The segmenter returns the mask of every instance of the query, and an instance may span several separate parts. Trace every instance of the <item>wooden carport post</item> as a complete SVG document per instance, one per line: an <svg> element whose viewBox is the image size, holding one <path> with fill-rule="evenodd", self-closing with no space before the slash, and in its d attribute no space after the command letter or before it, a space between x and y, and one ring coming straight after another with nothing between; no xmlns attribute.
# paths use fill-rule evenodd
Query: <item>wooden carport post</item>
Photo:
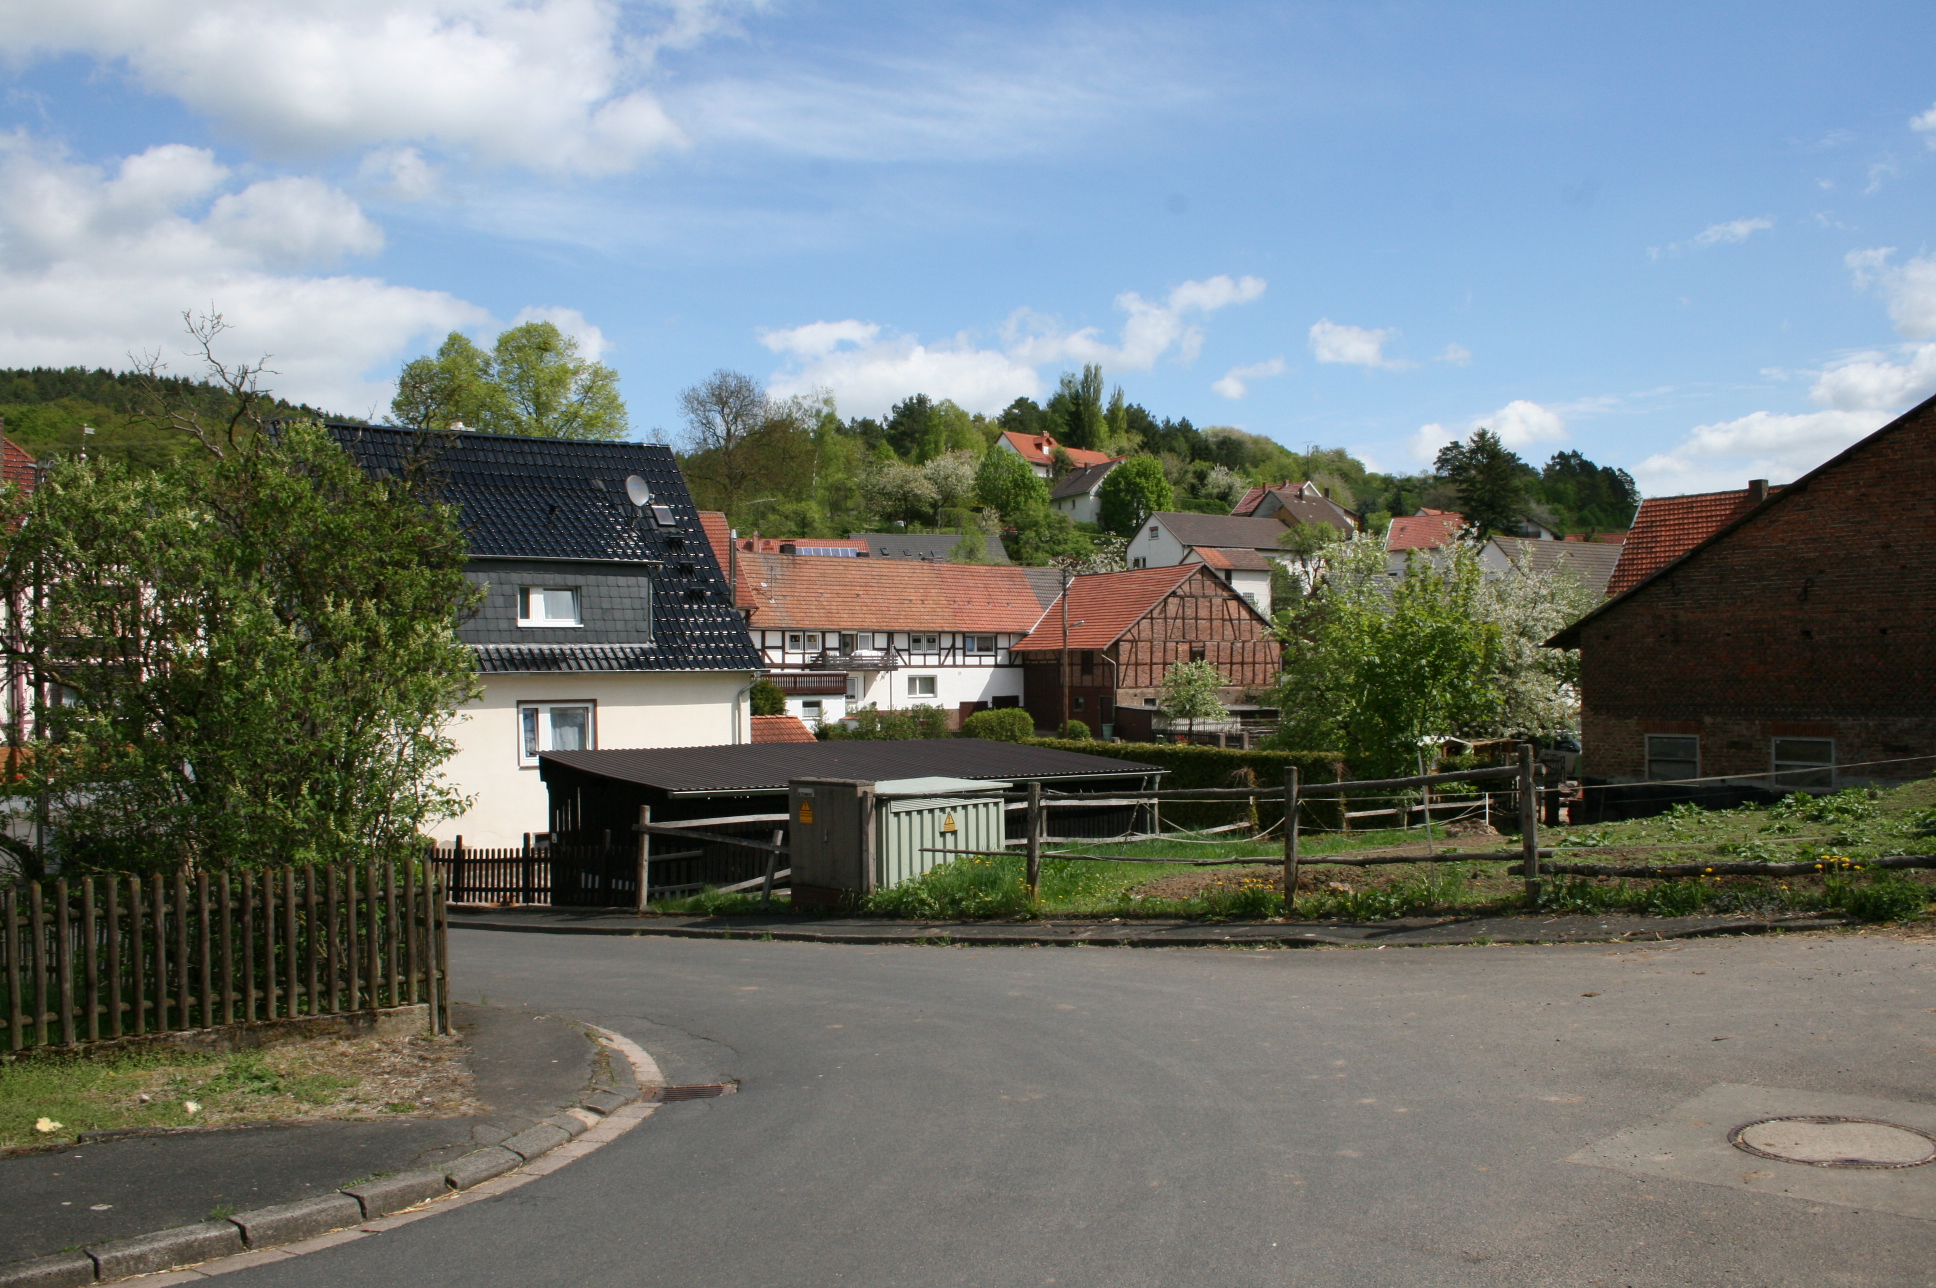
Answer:
<svg viewBox="0 0 1936 1288"><path fill-rule="evenodd" d="M1286 915L1295 912L1295 895L1299 864L1298 823L1300 778L1298 768L1293 766L1286 769L1284 783L1285 798L1284 829L1284 896Z"/></svg>
<svg viewBox="0 0 1936 1288"><path fill-rule="evenodd" d="M1034 900L1039 896L1042 826L1042 788L1039 781L1030 781L1027 789L1026 824L1026 881L1030 898Z"/></svg>
<svg viewBox="0 0 1936 1288"><path fill-rule="evenodd" d="M1521 743L1519 750L1519 799L1525 892L1529 901L1537 901L1541 889L1538 832L1539 822L1539 805L1537 797L1532 743Z"/></svg>
<svg viewBox="0 0 1936 1288"><path fill-rule="evenodd" d="M641 829L638 836L638 847L636 893L636 911L642 915L649 910L649 885L650 835ZM647 826L651 821L651 806L647 804L639 806L639 823Z"/></svg>

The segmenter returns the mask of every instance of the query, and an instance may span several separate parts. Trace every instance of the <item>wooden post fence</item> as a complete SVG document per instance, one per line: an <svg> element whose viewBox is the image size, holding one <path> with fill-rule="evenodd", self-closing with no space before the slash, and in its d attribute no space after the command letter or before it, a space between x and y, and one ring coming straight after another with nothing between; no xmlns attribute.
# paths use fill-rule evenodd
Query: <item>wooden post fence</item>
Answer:
<svg viewBox="0 0 1936 1288"><path fill-rule="evenodd" d="M445 892L429 863L412 865L368 864L350 868L287 867L235 874L179 873L172 879L86 875L0 887L0 1017L11 1051L271 1020L428 1003L433 1032L449 1032Z"/></svg>
<svg viewBox="0 0 1936 1288"><path fill-rule="evenodd" d="M1287 915L1294 913L1299 861L1299 808L1300 776L1297 767L1286 768L1284 784L1284 846L1283 875L1285 910Z"/></svg>
<svg viewBox="0 0 1936 1288"><path fill-rule="evenodd" d="M1519 793L1525 890L1529 902L1537 900L1541 890L1538 841L1539 813L1532 744L1526 742L1519 747Z"/></svg>
<svg viewBox="0 0 1936 1288"><path fill-rule="evenodd" d="M1026 882L1031 900L1038 897L1043 827L1042 788L1039 782L1031 781L1027 787L1026 831Z"/></svg>

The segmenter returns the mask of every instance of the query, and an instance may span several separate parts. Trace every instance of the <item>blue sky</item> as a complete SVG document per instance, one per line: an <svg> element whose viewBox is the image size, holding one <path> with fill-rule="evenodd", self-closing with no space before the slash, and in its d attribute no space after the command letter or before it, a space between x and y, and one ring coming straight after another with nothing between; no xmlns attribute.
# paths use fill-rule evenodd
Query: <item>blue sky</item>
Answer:
<svg viewBox="0 0 1936 1288"><path fill-rule="evenodd" d="M1632 470L1650 494L1791 478L1936 389L1936 7L1921 5L1064 5L403 0L273 4L257 0L0 0L0 364L126 364L129 353L159 351L183 371L180 312L216 307L231 324L229 357L273 354L277 391L351 413L381 412L397 367L456 327L484 337L523 317L557 319L619 370L638 432L677 435L676 393L720 366L751 372L783 394L830 387L844 412L872 415L916 390L989 412L1088 360L1155 413L1355 451L1381 470L1418 469L1440 442L1486 423L1535 461L1562 447Z"/></svg>

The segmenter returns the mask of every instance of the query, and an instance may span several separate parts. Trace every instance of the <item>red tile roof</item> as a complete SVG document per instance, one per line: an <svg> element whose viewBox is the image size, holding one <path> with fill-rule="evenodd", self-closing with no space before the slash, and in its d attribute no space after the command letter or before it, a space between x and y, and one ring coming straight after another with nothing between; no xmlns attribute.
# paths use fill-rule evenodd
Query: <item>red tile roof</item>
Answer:
<svg viewBox="0 0 1936 1288"><path fill-rule="evenodd" d="M751 717L752 735L751 741L756 744L771 743L812 743L818 741L813 732L797 717L790 715L756 715Z"/></svg>
<svg viewBox="0 0 1936 1288"><path fill-rule="evenodd" d="M1033 435L1012 431L1005 431L1002 436L1026 461L1035 466L1047 468L1053 465L1053 450L1061 445L1050 435ZM1063 446L1063 449L1078 467L1102 464L1113 460L1107 453Z"/></svg>
<svg viewBox="0 0 1936 1288"><path fill-rule="evenodd" d="M32 493L36 484L36 465L33 456L9 439L0 436L0 482L17 484L24 493Z"/></svg>
<svg viewBox="0 0 1936 1288"><path fill-rule="evenodd" d="M1455 539L1465 522L1463 516L1455 512L1422 509L1418 515L1393 517L1387 534L1385 549L1391 551L1440 548Z"/></svg>
<svg viewBox="0 0 1936 1288"><path fill-rule="evenodd" d="M1271 571L1275 562L1253 549L1245 548L1224 548L1192 545L1191 550L1206 566L1219 569L1257 571Z"/></svg>
<svg viewBox="0 0 1936 1288"><path fill-rule="evenodd" d="M1051 594L1039 594L1030 575L1044 570L1006 566L942 564L898 560L811 558L744 552L739 554L739 569L752 629L1025 632L1035 627Z"/></svg>
<svg viewBox="0 0 1936 1288"><path fill-rule="evenodd" d="M1610 596L1619 595L1687 552L1760 502L1748 489L1734 491L1643 499L1606 592ZM1777 486L1768 489L1770 496L1783 490Z"/></svg>
<svg viewBox="0 0 1936 1288"><path fill-rule="evenodd" d="M1184 564L1074 577L1070 585L1068 615L1070 624L1067 647L1097 650L1111 646L1190 576L1211 576L1201 564ZM1011 651L1037 651L1063 648L1060 596L1041 617L1039 626L1029 637L1013 645ZM1221 579L1211 578L1221 587Z"/></svg>

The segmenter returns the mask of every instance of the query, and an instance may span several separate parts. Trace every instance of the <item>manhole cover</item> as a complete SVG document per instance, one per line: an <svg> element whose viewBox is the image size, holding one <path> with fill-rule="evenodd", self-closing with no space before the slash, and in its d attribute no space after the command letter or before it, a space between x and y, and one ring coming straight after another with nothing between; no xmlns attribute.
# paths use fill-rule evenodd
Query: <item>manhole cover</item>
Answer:
<svg viewBox="0 0 1936 1288"><path fill-rule="evenodd" d="M1869 1169L1896 1169L1914 1167L1936 1161L1936 1137L1917 1129L1878 1120L1833 1116L1800 1116L1763 1119L1730 1130L1728 1139L1735 1147L1763 1158L1822 1167Z"/></svg>

